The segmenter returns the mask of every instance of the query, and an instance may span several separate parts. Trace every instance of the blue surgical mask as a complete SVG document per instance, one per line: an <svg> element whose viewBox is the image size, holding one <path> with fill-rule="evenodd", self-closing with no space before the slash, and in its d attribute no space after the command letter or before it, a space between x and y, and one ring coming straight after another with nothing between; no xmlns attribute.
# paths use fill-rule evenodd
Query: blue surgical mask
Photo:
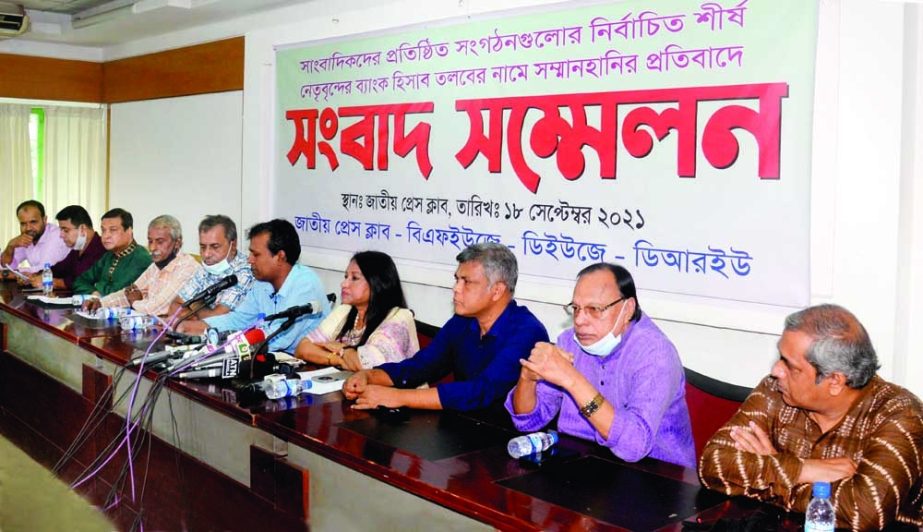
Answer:
<svg viewBox="0 0 923 532"><path fill-rule="evenodd" d="M623 305L615 322L612 329L604 336L592 344L588 346L581 344L575 333L574 339L584 352L589 355L599 357L607 356L612 353L621 342L621 333L617 337L612 333L618 325L622 317L624 310L627 305Z"/></svg>
<svg viewBox="0 0 923 532"><path fill-rule="evenodd" d="M203 267L208 273L217 276L225 275L224 274L231 269L231 267L228 261L228 258L231 250L230 246L228 252L225 258L218 262L212 265L208 265L203 263Z"/></svg>

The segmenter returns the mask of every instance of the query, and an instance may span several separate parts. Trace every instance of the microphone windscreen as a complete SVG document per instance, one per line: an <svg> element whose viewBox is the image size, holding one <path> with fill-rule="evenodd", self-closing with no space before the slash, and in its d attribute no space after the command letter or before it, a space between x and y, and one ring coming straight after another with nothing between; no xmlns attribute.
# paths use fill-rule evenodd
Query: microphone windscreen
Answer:
<svg viewBox="0 0 923 532"><path fill-rule="evenodd" d="M252 346L264 341L266 337L265 333L261 328L255 328L245 332L244 336L247 342Z"/></svg>

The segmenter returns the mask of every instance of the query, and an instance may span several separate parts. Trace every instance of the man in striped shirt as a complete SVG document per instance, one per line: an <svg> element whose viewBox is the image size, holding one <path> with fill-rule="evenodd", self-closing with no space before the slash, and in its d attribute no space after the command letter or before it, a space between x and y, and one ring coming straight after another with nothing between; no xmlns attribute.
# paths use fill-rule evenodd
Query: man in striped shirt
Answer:
<svg viewBox="0 0 923 532"><path fill-rule="evenodd" d="M182 251L182 231L180 222L172 215L160 215L151 221L148 228L148 246L153 263L131 284L125 288L104 296L99 300L92 300L86 305L88 309L95 310L98 306L107 307L130 307L142 313L153 315L162 315L167 313L170 304L183 285L199 270L200 266L192 256Z"/></svg>
<svg viewBox="0 0 923 532"><path fill-rule="evenodd" d="M893 521L923 527L923 404L912 393L877 376L878 360L866 330L848 310L834 305L820 305L789 315L778 348L780 356L771 373L754 390L734 416L708 442L699 461L699 476L704 486L732 495L742 495L776 504L792 511L804 512L811 497L811 483L819 481L832 482L831 498L837 512L837 527L865 530L883 528Z"/></svg>

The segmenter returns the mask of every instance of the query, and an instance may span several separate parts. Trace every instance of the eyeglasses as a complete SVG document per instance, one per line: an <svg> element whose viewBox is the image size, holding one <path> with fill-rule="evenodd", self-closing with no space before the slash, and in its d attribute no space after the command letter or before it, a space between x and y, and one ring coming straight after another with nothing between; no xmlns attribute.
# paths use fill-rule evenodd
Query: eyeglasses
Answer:
<svg viewBox="0 0 923 532"><path fill-rule="evenodd" d="M563 306L564 311L571 316L577 316L581 311L586 312L589 317L593 319L599 319L608 309L621 302L627 299L627 297L622 297L605 306L600 306L590 305L581 307L573 303L568 304Z"/></svg>

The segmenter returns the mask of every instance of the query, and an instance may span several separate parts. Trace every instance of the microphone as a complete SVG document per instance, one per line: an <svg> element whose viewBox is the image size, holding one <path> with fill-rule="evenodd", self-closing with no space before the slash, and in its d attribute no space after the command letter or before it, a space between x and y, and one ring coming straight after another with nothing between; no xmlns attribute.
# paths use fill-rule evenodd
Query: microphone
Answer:
<svg viewBox="0 0 923 532"><path fill-rule="evenodd" d="M196 344L202 344L207 342L208 340L207 336L197 335L190 335L168 330L165 334L166 337L172 339L177 345Z"/></svg>
<svg viewBox="0 0 923 532"><path fill-rule="evenodd" d="M211 369L207 370L196 370L179 373L176 378L183 379L206 378L212 378L222 376L222 372L221 369Z"/></svg>
<svg viewBox="0 0 923 532"><path fill-rule="evenodd" d="M227 343L228 338L233 335L228 331L219 331L213 327L206 330L205 343L212 348L214 348Z"/></svg>
<svg viewBox="0 0 923 532"><path fill-rule="evenodd" d="M143 360L146 365L152 365L171 358L182 356L181 353L168 351L164 350L159 352L150 353L147 357L141 356L131 359L129 363L133 366L139 366Z"/></svg>
<svg viewBox="0 0 923 532"><path fill-rule="evenodd" d="M201 291L193 297L182 304L182 308L189 308L194 302L206 300L216 297L221 291L234 286L238 283L237 275L231 274Z"/></svg>
<svg viewBox="0 0 923 532"><path fill-rule="evenodd" d="M167 346L165 350L149 353L146 358L142 355L130 359L130 365L135 366L140 365L142 361L148 366L153 365L165 360L173 358L180 358L184 356L184 353L197 349L201 344L196 345L186 344L178 346Z"/></svg>
<svg viewBox="0 0 923 532"><path fill-rule="evenodd" d="M267 322L280 319L298 318L303 315L314 314L323 308L320 303L316 301L312 301L305 305L298 306L294 306L265 318Z"/></svg>
<svg viewBox="0 0 923 532"><path fill-rule="evenodd" d="M223 351L214 354L191 365L193 369L200 369L218 364L222 367L214 369L219 373L213 375L197 373L194 377L190 372L181 373L179 378L213 377L219 376L226 379L235 377L241 373L241 363L252 358L251 346L261 343L266 337L263 329L255 328L230 337Z"/></svg>

